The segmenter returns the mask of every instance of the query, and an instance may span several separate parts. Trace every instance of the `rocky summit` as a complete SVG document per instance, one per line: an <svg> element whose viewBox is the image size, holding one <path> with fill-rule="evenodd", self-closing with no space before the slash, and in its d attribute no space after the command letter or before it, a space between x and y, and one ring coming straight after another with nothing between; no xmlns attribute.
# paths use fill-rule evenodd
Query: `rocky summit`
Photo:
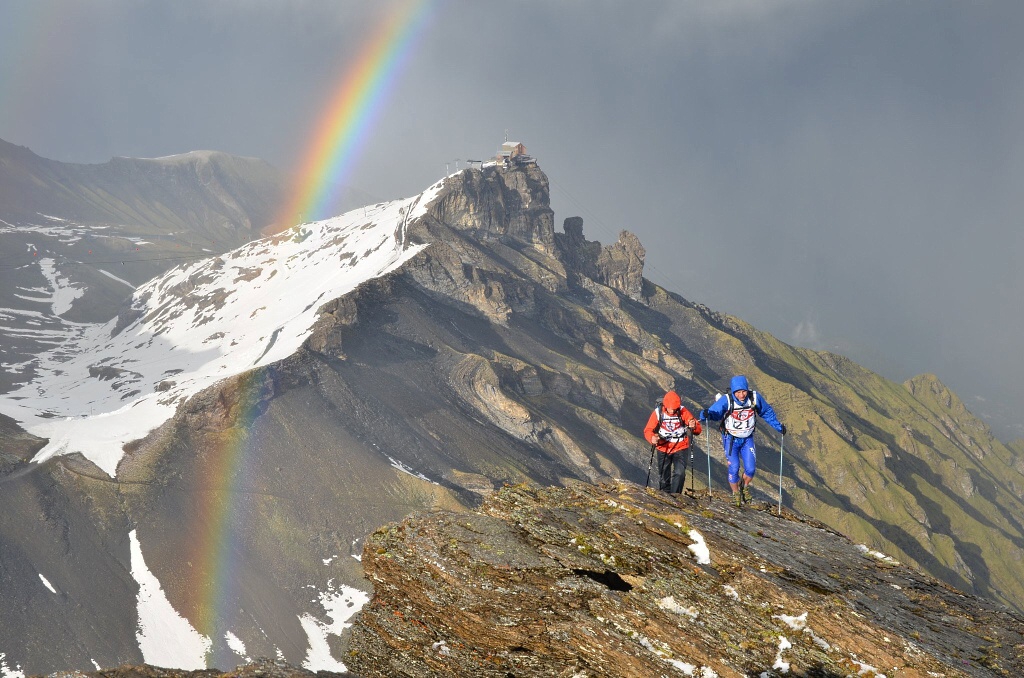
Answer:
<svg viewBox="0 0 1024 678"><path fill-rule="evenodd" d="M705 493L677 498L627 482L598 485L579 483L560 489L522 485L504 487L473 513L432 512L414 516L376 531L365 544L363 563L376 592L356 623L350 646L349 666L364 676L670 676L947 676L1024 675L1024 618L990 602L957 591L881 553L856 544L819 523L761 502L738 509L720 497L710 501Z"/></svg>

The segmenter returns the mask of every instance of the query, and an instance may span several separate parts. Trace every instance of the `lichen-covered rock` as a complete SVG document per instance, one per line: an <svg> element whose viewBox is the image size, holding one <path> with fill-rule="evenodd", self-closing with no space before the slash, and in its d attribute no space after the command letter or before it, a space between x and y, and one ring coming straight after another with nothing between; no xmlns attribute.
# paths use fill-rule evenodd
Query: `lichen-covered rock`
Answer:
<svg viewBox="0 0 1024 678"><path fill-rule="evenodd" d="M1020 675L1024 672L1024 618L984 600L958 592L882 554L860 547L821 525L788 513L779 518L770 503L757 503L741 510L705 496L672 497L625 482L601 486L580 483L563 490L505 486L474 513L435 512L416 516L378 530L367 540L362 561L376 593L355 624L347 663L364 676L782 676L975 676Z"/></svg>

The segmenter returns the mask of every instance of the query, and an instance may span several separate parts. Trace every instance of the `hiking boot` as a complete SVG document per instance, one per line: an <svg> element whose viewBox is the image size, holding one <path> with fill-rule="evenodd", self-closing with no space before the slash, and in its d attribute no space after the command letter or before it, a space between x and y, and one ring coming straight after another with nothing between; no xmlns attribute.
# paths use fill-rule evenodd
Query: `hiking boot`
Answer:
<svg viewBox="0 0 1024 678"><path fill-rule="evenodd" d="M741 507L743 502L742 496L740 492L733 493L733 502L736 507Z"/></svg>
<svg viewBox="0 0 1024 678"><path fill-rule="evenodd" d="M742 502L747 503L751 503L751 494L748 486L741 484L739 492Z"/></svg>

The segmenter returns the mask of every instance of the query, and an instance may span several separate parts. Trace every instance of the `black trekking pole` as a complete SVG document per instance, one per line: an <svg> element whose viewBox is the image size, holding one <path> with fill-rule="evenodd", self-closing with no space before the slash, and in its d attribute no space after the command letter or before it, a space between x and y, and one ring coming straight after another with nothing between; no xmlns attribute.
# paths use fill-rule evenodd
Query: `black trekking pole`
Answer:
<svg viewBox="0 0 1024 678"><path fill-rule="evenodd" d="M654 456L655 454L656 444L652 442L651 447L651 455L647 474L647 478L645 481L645 490L649 485L650 476L653 465Z"/></svg>
<svg viewBox="0 0 1024 678"><path fill-rule="evenodd" d="M690 472L691 488L691 496L695 491L694 475L693 462L693 449L691 445L690 450L689 468Z"/></svg>
<svg viewBox="0 0 1024 678"><path fill-rule="evenodd" d="M689 468L691 484L691 496L694 492L694 482L693 459L692 431L688 435L689 439L688 443L689 455Z"/></svg>

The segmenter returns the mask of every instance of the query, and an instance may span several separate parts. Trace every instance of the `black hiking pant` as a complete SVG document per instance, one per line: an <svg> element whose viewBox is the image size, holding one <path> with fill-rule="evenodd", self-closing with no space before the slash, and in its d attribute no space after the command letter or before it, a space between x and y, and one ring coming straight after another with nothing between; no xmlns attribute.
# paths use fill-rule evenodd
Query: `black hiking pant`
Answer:
<svg viewBox="0 0 1024 678"><path fill-rule="evenodd" d="M663 452L658 450L659 490L675 494L681 494L685 481L687 456L690 450L682 450L669 454Z"/></svg>

